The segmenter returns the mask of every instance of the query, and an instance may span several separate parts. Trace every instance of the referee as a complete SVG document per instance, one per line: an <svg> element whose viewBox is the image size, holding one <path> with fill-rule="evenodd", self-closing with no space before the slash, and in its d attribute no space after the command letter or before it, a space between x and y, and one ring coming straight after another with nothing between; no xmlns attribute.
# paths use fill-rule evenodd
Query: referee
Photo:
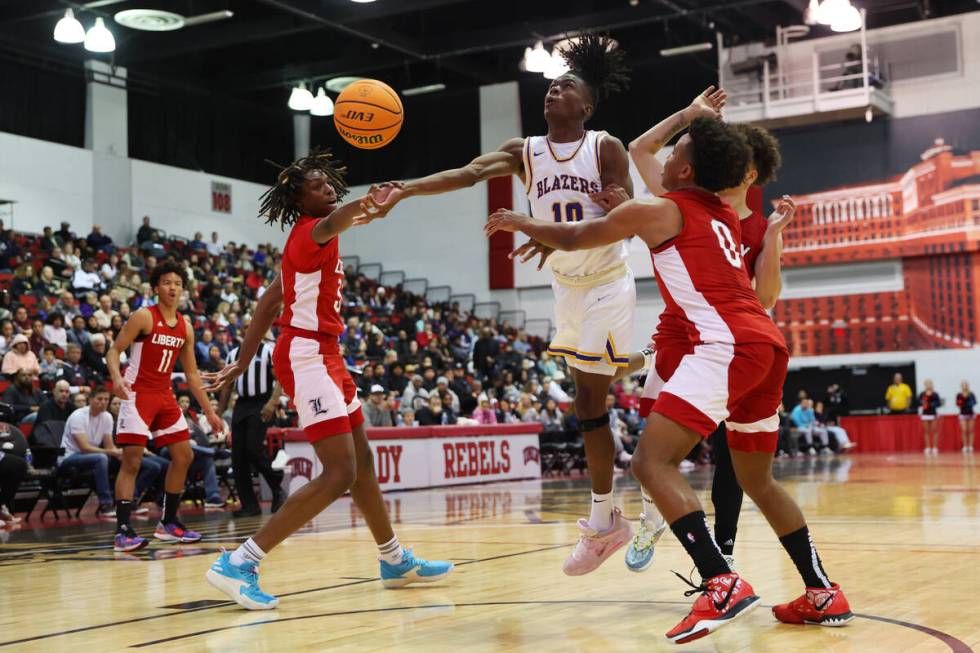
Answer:
<svg viewBox="0 0 980 653"><path fill-rule="evenodd" d="M273 493L271 511L275 513L284 502L281 486L283 473L272 469L265 445L266 431L275 414L277 404L282 393L281 385L274 378L272 361L273 345L269 340L263 340L246 373L238 377L234 385L222 389L219 404L219 415L227 409L233 387L237 396L231 421L232 447L232 463L235 482L241 505L233 514L236 518L261 515L261 507L253 489L252 476L253 469L265 479ZM238 358L240 347L236 347L228 353L227 362L234 363Z"/></svg>

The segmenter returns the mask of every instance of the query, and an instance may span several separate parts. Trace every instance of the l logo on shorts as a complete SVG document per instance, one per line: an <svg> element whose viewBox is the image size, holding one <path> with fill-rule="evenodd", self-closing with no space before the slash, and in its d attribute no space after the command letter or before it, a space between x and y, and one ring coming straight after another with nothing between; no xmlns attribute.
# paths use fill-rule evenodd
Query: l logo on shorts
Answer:
<svg viewBox="0 0 980 653"><path fill-rule="evenodd" d="M319 398L312 399L308 402L315 415L328 414L329 410L322 408L321 403L322 398L318 397Z"/></svg>

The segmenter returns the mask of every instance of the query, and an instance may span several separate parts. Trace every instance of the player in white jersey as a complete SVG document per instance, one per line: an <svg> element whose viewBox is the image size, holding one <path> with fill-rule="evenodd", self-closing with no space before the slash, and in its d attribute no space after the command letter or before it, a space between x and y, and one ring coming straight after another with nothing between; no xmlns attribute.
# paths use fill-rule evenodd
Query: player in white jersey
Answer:
<svg viewBox="0 0 980 653"><path fill-rule="evenodd" d="M581 575L596 569L606 558L629 541L633 529L612 502L615 447L605 403L615 370L626 365L632 336L635 295L634 278L626 262L627 250L625 241L580 252L557 252L531 241L511 253L525 262L540 253L539 269L547 259L554 275L557 331L550 350L565 357L576 385L575 405L585 445L592 486L592 508L589 520L579 520L581 539L563 566L566 574ZM467 165L408 182L387 196L386 207L413 195L433 195L471 186L494 177L516 175L524 182L535 218L550 222L577 222L604 217L605 211L588 196L615 185L632 192L627 151L620 140L603 132L586 130L585 124L594 114L598 100L624 87L628 81L623 53L606 37L587 35L576 40L563 55L571 70L552 81L545 96L544 116L549 128L546 136L510 139L497 151L481 155Z"/></svg>

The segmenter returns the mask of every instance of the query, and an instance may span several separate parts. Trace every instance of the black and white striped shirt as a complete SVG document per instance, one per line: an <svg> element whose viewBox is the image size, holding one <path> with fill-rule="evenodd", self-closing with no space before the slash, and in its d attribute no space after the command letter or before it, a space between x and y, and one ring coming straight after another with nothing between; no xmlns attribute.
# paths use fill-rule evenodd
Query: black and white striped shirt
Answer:
<svg viewBox="0 0 980 653"><path fill-rule="evenodd" d="M267 341L262 341L246 372L237 378L235 389L239 397L247 399L256 398L268 398L272 391L275 380L273 373L272 357L273 345ZM238 359L240 347L236 347L228 353L227 363L233 363Z"/></svg>

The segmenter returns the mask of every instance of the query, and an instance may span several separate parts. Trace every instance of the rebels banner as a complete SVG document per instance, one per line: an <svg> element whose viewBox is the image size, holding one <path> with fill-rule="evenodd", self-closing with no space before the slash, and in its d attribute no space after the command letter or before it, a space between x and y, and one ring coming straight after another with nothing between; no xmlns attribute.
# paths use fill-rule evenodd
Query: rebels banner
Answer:
<svg viewBox="0 0 980 653"><path fill-rule="evenodd" d="M485 435L452 437L398 437L390 439L371 439L370 445L375 457L375 468L381 490L397 490L488 482L493 481L537 478L541 476L539 441L536 434ZM296 491L323 470L308 442L286 441L285 450L292 457L293 471L290 491Z"/></svg>

